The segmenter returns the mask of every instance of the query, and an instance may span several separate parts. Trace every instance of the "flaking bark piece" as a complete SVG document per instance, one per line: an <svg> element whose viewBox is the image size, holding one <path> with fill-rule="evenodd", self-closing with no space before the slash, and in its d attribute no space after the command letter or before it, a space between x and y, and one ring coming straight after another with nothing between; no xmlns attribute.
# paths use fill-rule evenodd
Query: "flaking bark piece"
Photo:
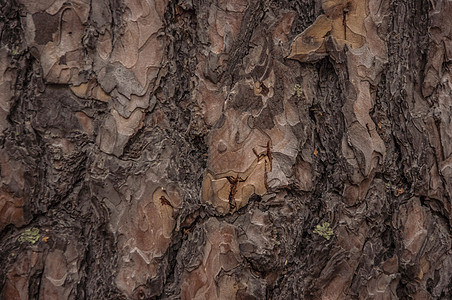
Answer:
<svg viewBox="0 0 452 300"><path fill-rule="evenodd" d="M326 38L330 36L334 39L337 45L341 48L346 44L355 49L362 47L366 40L366 33L364 21L368 14L367 1L353 1L336 0L332 1L323 1L322 6L325 13L319 16L312 25L296 37L292 45L292 48L288 58L298 60L302 62L312 62L327 56L327 51L325 45Z"/></svg>

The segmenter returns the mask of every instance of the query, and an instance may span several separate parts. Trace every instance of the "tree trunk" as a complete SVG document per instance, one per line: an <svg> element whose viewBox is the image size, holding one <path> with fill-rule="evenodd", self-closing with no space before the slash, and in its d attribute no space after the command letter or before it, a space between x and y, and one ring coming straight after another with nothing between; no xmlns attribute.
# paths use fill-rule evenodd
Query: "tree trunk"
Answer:
<svg viewBox="0 0 452 300"><path fill-rule="evenodd" d="M10 299L452 299L452 141L452 2L448 0L295 0L146 0L0 0L0 296Z"/></svg>

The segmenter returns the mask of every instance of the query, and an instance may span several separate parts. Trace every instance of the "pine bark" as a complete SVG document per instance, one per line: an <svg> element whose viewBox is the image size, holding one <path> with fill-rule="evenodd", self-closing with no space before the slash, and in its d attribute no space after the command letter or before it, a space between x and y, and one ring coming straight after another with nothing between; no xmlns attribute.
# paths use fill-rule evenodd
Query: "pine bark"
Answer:
<svg viewBox="0 0 452 300"><path fill-rule="evenodd" d="M176 0L0 0L0 298L5 299L452 299L452 121L452 2L447 0L322 0Z"/></svg>

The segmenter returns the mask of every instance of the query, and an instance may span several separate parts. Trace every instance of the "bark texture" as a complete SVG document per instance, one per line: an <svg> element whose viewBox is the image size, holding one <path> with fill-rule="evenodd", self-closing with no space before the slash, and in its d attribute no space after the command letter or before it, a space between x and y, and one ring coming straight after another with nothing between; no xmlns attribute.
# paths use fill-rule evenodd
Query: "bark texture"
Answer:
<svg viewBox="0 0 452 300"><path fill-rule="evenodd" d="M452 0L279 0L0 0L0 298L5 299L452 299Z"/></svg>

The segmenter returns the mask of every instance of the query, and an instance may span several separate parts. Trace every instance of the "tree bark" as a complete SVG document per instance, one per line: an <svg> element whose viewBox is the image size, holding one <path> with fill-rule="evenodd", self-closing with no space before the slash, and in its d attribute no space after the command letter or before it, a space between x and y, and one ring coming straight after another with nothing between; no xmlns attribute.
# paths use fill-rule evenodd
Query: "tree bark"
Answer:
<svg viewBox="0 0 452 300"><path fill-rule="evenodd" d="M6 299L452 299L452 141L452 2L447 0L392 1L388 0L177 0L69 0L0 0L0 296Z"/></svg>

